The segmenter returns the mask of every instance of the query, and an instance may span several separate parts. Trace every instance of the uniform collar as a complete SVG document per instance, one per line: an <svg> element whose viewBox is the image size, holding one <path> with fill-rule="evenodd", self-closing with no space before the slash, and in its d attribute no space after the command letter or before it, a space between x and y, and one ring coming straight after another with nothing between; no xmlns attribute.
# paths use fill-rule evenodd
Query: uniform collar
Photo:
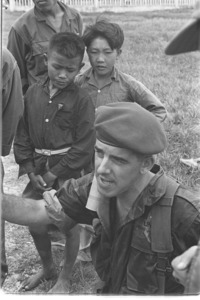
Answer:
<svg viewBox="0 0 200 300"><path fill-rule="evenodd" d="M140 217L144 212L146 206L151 206L161 199L164 195L166 191L167 184L166 177L163 170L160 166L156 165L155 164L153 168L151 171L156 174L154 176L148 185L139 196L138 198L132 207L131 207L126 219L125 219L124 223L126 223L130 221Z"/></svg>

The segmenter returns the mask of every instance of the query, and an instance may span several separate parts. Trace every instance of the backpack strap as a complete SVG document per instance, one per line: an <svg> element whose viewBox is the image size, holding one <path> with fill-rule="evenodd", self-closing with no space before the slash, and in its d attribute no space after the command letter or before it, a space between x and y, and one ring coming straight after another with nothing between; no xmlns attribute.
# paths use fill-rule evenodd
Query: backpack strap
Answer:
<svg viewBox="0 0 200 300"><path fill-rule="evenodd" d="M166 272L171 272L171 267L168 258L168 254L173 251L173 247L171 233L171 210L175 194L180 184L170 177L166 177L167 181L166 192L163 198L157 202L152 209L150 213L152 218L151 227L151 247L152 251L157 253L157 265L156 265L158 284L159 288L157 294L164 294L165 290L165 276Z"/></svg>

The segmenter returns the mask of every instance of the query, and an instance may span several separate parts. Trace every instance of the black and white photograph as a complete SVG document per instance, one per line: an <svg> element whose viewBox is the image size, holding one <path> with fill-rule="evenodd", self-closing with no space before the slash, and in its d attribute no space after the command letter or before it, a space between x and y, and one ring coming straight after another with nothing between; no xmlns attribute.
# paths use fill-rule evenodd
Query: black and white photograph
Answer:
<svg viewBox="0 0 200 300"><path fill-rule="evenodd" d="M1 297L40 296L152 296L186 296L190 298L200 296L200 0L2 0L0 13L1 31L0 53L1 57L1 123L1 158L0 178L1 182Z"/></svg>

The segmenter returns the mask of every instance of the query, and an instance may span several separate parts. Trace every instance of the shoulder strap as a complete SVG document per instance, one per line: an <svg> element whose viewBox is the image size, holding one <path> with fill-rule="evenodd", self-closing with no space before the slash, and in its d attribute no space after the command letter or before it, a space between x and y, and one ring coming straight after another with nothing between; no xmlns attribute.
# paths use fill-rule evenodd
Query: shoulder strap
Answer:
<svg viewBox="0 0 200 300"><path fill-rule="evenodd" d="M151 227L151 247L153 251L157 253L157 267L156 265L158 284L159 288L157 294L164 294L165 290L165 273L172 270L169 263L167 253L173 252L173 247L171 233L171 210L175 194L180 184L173 179L167 176L168 183L167 181L166 192L164 196L152 209L150 213L152 218Z"/></svg>
<svg viewBox="0 0 200 300"><path fill-rule="evenodd" d="M167 183L166 192L163 198L156 203L156 205L152 208L151 213L152 217L151 232L151 245L152 251L160 253L165 253L172 252L173 248L171 236L171 208L173 203L174 197L175 194L180 184L178 183L173 179L169 177L167 177L168 182Z"/></svg>

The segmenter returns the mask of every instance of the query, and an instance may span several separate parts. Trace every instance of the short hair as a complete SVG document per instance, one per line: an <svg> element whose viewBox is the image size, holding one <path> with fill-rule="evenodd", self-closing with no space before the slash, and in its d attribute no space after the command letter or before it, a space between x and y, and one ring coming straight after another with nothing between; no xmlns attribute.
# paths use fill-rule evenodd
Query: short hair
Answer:
<svg viewBox="0 0 200 300"><path fill-rule="evenodd" d="M79 56L80 56L82 60L84 55L85 49L85 45L82 38L76 34L75 33L67 32L60 32L62 33L57 33L52 36L49 42L48 51L50 54L53 50L64 56L68 58L73 58Z"/></svg>
<svg viewBox="0 0 200 300"><path fill-rule="evenodd" d="M123 31L119 25L115 23L112 23L106 20L97 20L95 24L91 25L88 25L85 29L83 35L83 40L87 48L88 48L94 39L98 37L102 37L106 39L111 49L119 49L122 47L124 40L124 35Z"/></svg>

